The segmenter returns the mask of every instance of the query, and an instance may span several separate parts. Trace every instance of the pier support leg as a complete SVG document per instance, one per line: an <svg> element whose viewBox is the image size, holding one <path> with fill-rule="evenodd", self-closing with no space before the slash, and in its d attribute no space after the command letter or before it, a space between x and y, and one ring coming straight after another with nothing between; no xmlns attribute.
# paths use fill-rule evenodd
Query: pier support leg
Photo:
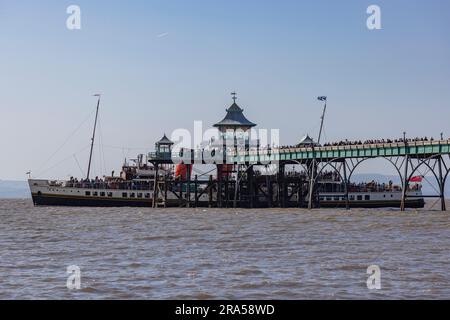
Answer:
<svg viewBox="0 0 450 320"><path fill-rule="evenodd" d="M217 207L222 209L223 205L222 193L223 187L223 166L221 165L217 165L217 197L216 195Z"/></svg>
<svg viewBox="0 0 450 320"><path fill-rule="evenodd" d="M443 160L441 155L438 160L439 179L439 185L441 204L441 209L442 211L446 211L445 194L445 182L443 176L442 168L442 164Z"/></svg>
<svg viewBox="0 0 450 320"><path fill-rule="evenodd" d="M253 203L254 207L259 207L259 190L260 186L259 183L259 179L254 176L253 175L253 179L254 185L253 183L254 189L253 188L254 194L254 198Z"/></svg>
<svg viewBox="0 0 450 320"><path fill-rule="evenodd" d="M186 178L187 182L186 187L186 194L187 200L186 207L189 208L190 208L191 200L191 194L190 190L191 184L191 164L187 165L186 164L187 169L186 174Z"/></svg>
<svg viewBox="0 0 450 320"><path fill-rule="evenodd" d="M164 192L164 207L167 207L168 185L167 177L165 175Z"/></svg>
<svg viewBox="0 0 450 320"><path fill-rule="evenodd" d="M152 207L155 208L157 207L158 189L158 185L159 168L157 164L155 164L155 174L154 179L153 192Z"/></svg>
<svg viewBox="0 0 450 320"><path fill-rule="evenodd" d="M225 180L225 207L228 208L229 206L229 177L228 172Z"/></svg>
<svg viewBox="0 0 450 320"><path fill-rule="evenodd" d="M349 202L349 198L348 185L349 183L347 175L347 170L346 166L347 166L345 159L343 162L343 166L344 184L345 202L346 209L349 210L350 208Z"/></svg>
<svg viewBox="0 0 450 320"><path fill-rule="evenodd" d="M194 205L196 209L198 206L198 177L199 176L195 175L194 186L195 190L194 188Z"/></svg>
<svg viewBox="0 0 450 320"><path fill-rule="evenodd" d="M184 202L183 199L183 182L182 177L180 177L179 188L180 186L179 195L179 201L180 205L178 206L182 207Z"/></svg>
<svg viewBox="0 0 450 320"><path fill-rule="evenodd" d="M248 191L248 196L249 204L249 208L253 208L254 206L254 187L253 176L254 178L253 166L251 166L247 171L247 179L248 187L247 185Z"/></svg>
<svg viewBox="0 0 450 320"><path fill-rule="evenodd" d="M286 196L287 196L286 192L287 190L285 182L285 164L283 163L279 163L278 177L277 181L278 191L278 197L279 207L283 208L286 207Z"/></svg>
<svg viewBox="0 0 450 320"><path fill-rule="evenodd" d="M266 177L267 195L267 206L268 208L272 208L272 200L273 200L272 185L271 178L268 174Z"/></svg>
<svg viewBox="0 0 450 320"><path fill-rule="evenodd" d="M401 211L405 211L406 206L406 202L408 183L408 173L409 161L409 157L407 154L405 157L404 169L404 173L403 177L402 186L401 205L400 208Z"/></svg>
<svg viewBox="0 0 450 320"><path fill-rule="evenodd" d="M208 194L208 207L210 208L212 207L213 197L213 179L212 175L209 176L209 180L208 189L209 187Z"/></svg>
<svg viewBox="0 0 450 320"><path fill-rule="evenodd" d="M309 176L310 182L309 180L309 185L308 204L308 209L312 209L313 207L313 198L314 188L315 182L314 184L315 178L315 159L313 159L311 165L311 171Z"/></svg>
<svg viewBox="0 0 450 320"><path fill-rule="evenodd" d="M239 188L240 176L239 178L240 172L240 165L238 164L236 165L237 169L235 181L233 203L233 208L236 208L237 206L237 201Z"/></svg>

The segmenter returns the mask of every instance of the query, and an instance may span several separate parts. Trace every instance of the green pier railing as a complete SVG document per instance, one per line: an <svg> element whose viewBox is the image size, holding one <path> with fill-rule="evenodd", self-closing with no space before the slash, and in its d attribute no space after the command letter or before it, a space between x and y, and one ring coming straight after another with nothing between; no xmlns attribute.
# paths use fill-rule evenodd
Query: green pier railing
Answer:
<svg viewBox="0 0 450 320"><path fill-rule="evenodd" d="M251 150L235 154L234 153L227 156L227 163L242 163L246 162L253 163L263 163L283 161L298 161L300 162L315 159L317 160L328 161L332 159L347 158L367 158L405 156L407 154L414 157L429 157L435 155L450 154L450 140L442 141L420 142L380 144L369 144L355 145L299 148L277 148L262 150Z"/></svg>
<svg viewBox="0 0 450 320"><path fill-rule="evenodd" d="M366 158L387 157L399 157L407 155L413 157L424 158L431 157L435 155L450 155L450 140L445 140L441 141L415 142L406 143L367 144L355 145L316 147L296 148L285 148L254 149L238 151L228 151L225 157L225 163L231 164L236 163L248 163L255 164L259 163L263 164L283 161L286 162L306 162L313 159L320 161L329 161L335 159ZM154 153L149 153L149 159L155 161L180 163L178 162L190 163L213 163L210 161L204 161L205 157L200 149L189 153L185 152L183 157L178 153L166 153L162 154Z"/></svg>

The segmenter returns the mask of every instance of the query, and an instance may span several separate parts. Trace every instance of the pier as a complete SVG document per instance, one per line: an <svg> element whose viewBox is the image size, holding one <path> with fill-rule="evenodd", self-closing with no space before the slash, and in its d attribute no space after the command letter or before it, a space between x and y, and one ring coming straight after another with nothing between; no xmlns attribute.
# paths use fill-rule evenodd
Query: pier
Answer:
<svg viewBox="0 0 450 320"><path fill-rule="evenodd" d="M167 193L173 193L176 197L178 206L193 207L205 206L212 207L234 207L247 208L270 207L296 207L321 208L318 186L325 172L332 172L344 185L343 195L346 209L350 208L349 190L355 169L362 163L370 159L379 158L386 160L387 165L393 166L400 179L402 195L399 207L403 212L407 199L416 197L408 192L411 179L419 174L419 170L424 169L435 179L438 187L437 194L423 197L440 199L441 210L446 211L445 196L445 186L450 170L450 140L444 140L441 134L441 139L436 141L430 140L423 141L409 140L405 137L399 141L384 143L366 143L343 145L328 145L322 146L306 135L295 147L262 147L247 140L240 146L236 139L234 145L224 145L211 149L172 151L173 142L165 136L154 146L156 150L147 156L157 171L154 182L153 207L167 206ZM243 110L236 104L236 97L233 92L233 104L227 110L225 118L215 125L224 136L231 131L247 132L256 125L244 117ZM192 174L192 166L199 164L215 165L217 174L214 178L211 174L207 178ZM174 165L182 165L186 173L176 178L163 173L174 170ZM257 175L254 168L271 166L275 168L274 174ZM301 167L301 173L294 174L285 172L288 165Z"/></svg>

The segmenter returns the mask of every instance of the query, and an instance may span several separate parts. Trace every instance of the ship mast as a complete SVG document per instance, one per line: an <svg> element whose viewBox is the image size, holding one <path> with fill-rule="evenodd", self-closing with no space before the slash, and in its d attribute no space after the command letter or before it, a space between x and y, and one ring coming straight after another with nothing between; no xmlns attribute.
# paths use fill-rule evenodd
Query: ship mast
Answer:
<svg viewBox="0 0 450 320"><path fill-rule="evenodd" d="M94 124L93 133L91 140L91 144L89 160L87 174L87 180L89 180L90 174L91 164L93 151L95 136L97 123L99 108L100 104L101 94L95 94L94 96L98 97L95 120Z"/></svg>

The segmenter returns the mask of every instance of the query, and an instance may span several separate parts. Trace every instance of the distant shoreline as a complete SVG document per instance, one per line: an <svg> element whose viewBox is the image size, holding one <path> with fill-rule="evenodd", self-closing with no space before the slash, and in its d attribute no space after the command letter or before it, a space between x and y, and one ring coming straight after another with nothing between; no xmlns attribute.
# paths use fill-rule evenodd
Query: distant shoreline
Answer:
<svg viewBox="0 0 450 320"><path fill-rule="evenodd" d="M27 181L4 180L0 180L0 199L31 199L29 188Z"/></svg>

